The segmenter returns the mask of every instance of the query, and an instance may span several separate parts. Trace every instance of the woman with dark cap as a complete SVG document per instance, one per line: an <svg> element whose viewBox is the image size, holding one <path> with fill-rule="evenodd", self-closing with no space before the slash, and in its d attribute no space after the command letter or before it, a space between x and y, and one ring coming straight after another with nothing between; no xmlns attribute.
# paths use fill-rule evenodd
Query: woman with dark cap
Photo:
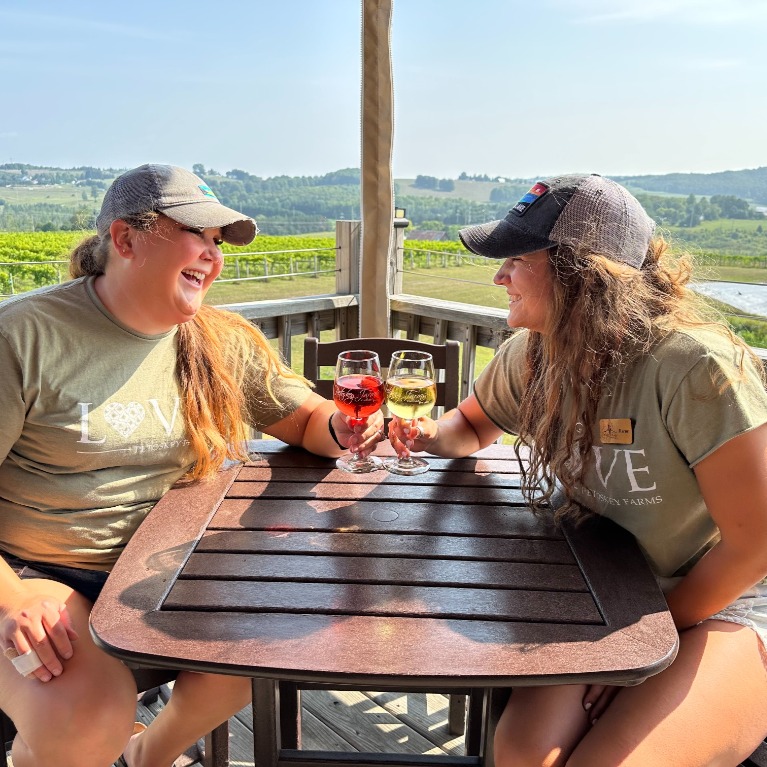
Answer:
<svg viewBox="0 0 767 767"><path fill-rule="evenodd" d="M381 414L352 431L343 415L285 366L261 332L237 315L203 305L203 297L222 269L221 242L245 246L257 234L254 220L221 204L203 180L183 169L166 165L144 165L118 177L105 195L95 234L76 248L71 257L72 281L12 298L0 304L0 413L0 638L5 657L0 664L0 705L19 730L11 751L15 767L106 767L119 758L127 767L167 767L190 745L250 702L250 681L246 678L181 672L170 701L146 731L134 733L136 689L130 670L95 646L87 630L90 608L120 552L155 502L179 479L202 480L216 472L227 459L246 459L244 424L321 455L336 456L351 445L367 455L380 438Z"/></svg>
<svg viewBox="0 0 767 767"><path fill-rule="evenodd" d="M680 650L670 667L636 687L565 685L514 689L496 730L495 762L502 767L527 765L708 767L737 765L752 752L767 732L767 401L760 362L726 325L709 316L688 287L689 261L672 264L664 240L654 235L654 224L634 197L620 185L597 175L563 175L536 183L503 220L460 230L463 245L476 254L504 260L493 281L509 293L509 326L522 329L505 342L476 382L473 394L437 421L422 417L413 428L394 418L389 437L400 454L410 447L445 456L463 456L489 444L505 433L518 435L517 449L529 449L529 461L523 475L523 493L534 510L545 514L559 489L566 500L553 511L557 519L605 515L635 534L661 584L680 634Z"/></svg>

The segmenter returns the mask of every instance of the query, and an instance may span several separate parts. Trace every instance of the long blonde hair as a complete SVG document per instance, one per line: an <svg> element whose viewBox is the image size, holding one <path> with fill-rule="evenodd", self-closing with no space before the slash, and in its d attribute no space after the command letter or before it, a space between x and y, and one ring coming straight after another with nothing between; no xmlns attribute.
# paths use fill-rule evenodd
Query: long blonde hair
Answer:
<svg viewBox="0 0 767 767"><path fill-rule="evenodd" d="M178 326L176 374L182 394L182 411L189 441L197 459L184 477L190 480L204 479L216 473L227 459L245 460L247 431L244 420L245 406L245 381L255 363L263 369L264 379L263 390L272 401L279 404L271 386L274 375L305 381L288 367L260 330L239 315L204 304L191 320ZM95 235L85 239L76 246L70 255L70 274L72 278L104 274L111 253L111 238ZM150 213L137 218L125 219L132 227L146 232L156 225L158 214Z"/></svg>
<svg viewBox="0 0 767 767"><path fill-rule="evenodd" d="M701 298L688 288L693 262L687 254L672 259L667 242L659 236L651 242L644 265L637 269L593 253L561 245L551 250L549 257L553 275L553 309L546 334L529 332L526 353L525 385L519 408L520 418L517 453L530 449L529 467L523 472L523 494L536 511L548 508L559 482L567 500L556 511L556 516L578 519L588 515L572 500L591 453L593 430L597 407L608 377L648 351L672 329L707 327L729 338L738 351L738 362L719 385L721 391L743 375L745 360L750 357L760 372L762 367L749 348Z"/></svg>

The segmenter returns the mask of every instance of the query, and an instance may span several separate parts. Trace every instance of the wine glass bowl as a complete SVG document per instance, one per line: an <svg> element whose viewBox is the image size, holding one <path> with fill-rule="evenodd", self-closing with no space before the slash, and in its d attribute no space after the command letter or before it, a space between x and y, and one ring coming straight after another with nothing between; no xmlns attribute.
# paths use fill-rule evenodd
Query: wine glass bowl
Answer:
<svg viewBox="0 0 767 767"><path fill-rule="evenodd" d="M393 353L385 386L386 403L390 412L404 421L409 421L412 428L415 424L416 419L429 414L436 403L436 388L434 367L432 355L425 352L404 350ZM411 475L423 473L429 469L428 461L409 455L384 461L384 468L393 473Z"/></svg>
<svg viewBox="0 0 767 767"><path fill-rule="evenodd" d="M338 410L348 417L351 426L364 424L369 417L381 408L384 400L384 388L379 357L375 352L364 350L351 350L339 353L337 361L333 389L333 399ZM336 463L337 467L345 471L356 473L364 473L378 470L381 466L381 460L373 456L361 458L355 451L349 456L341 456Z"/></svg>

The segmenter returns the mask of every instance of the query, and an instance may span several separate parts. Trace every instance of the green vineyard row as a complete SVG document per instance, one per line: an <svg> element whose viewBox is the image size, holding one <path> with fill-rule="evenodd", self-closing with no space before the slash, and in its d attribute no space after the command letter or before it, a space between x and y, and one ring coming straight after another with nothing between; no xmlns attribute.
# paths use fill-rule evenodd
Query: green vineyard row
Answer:
<svg viewBox="0 0 767 767"><path fill-rule="evenodd" d="M291 235L279 236L260 235L247 249L224 244L225 266L220 279L231 280L262 278L294 273L328 272L336 268L336 245L333 237ZM9 295L44 286L58 283L68 278L67 262L70 250L89 232L0 232L0 294ZM455 241L407 241L405 245L404 268L410 269L457 266L476 261ZM767 256L733 255L698 251L695 258L702 267L742 267L752 269L767 269Z"/></svg>
<svg viewBox="0 0 767 767"><path fill-rule="evenodd" d="M225 264L221 279L235 280L275 276L292 273L308 273L334 270L336 265L336 245L333 236L324 237L292 235L278 236L260 235L247 249L223 244ZM0 294L9 295L60 282L68 278L68 260L70 251L89 232L0 232ZM470 258L457 242L429 242L425 243L408 243L405 262L407 267L455 266Z"/></svg>

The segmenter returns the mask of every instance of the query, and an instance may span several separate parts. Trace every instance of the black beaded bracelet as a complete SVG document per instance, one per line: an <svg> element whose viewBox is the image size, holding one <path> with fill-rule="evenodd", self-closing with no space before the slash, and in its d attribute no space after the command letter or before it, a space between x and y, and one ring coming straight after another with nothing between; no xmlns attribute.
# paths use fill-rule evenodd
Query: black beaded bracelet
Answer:
<svg viewBox="0 0 767 767"><path fill-rule="evenodd" d="M339 441L332 424L332 419L336 412L332 412L330 417L328 421L328 430L334 442L342 449L346 449Z"/></svg>

